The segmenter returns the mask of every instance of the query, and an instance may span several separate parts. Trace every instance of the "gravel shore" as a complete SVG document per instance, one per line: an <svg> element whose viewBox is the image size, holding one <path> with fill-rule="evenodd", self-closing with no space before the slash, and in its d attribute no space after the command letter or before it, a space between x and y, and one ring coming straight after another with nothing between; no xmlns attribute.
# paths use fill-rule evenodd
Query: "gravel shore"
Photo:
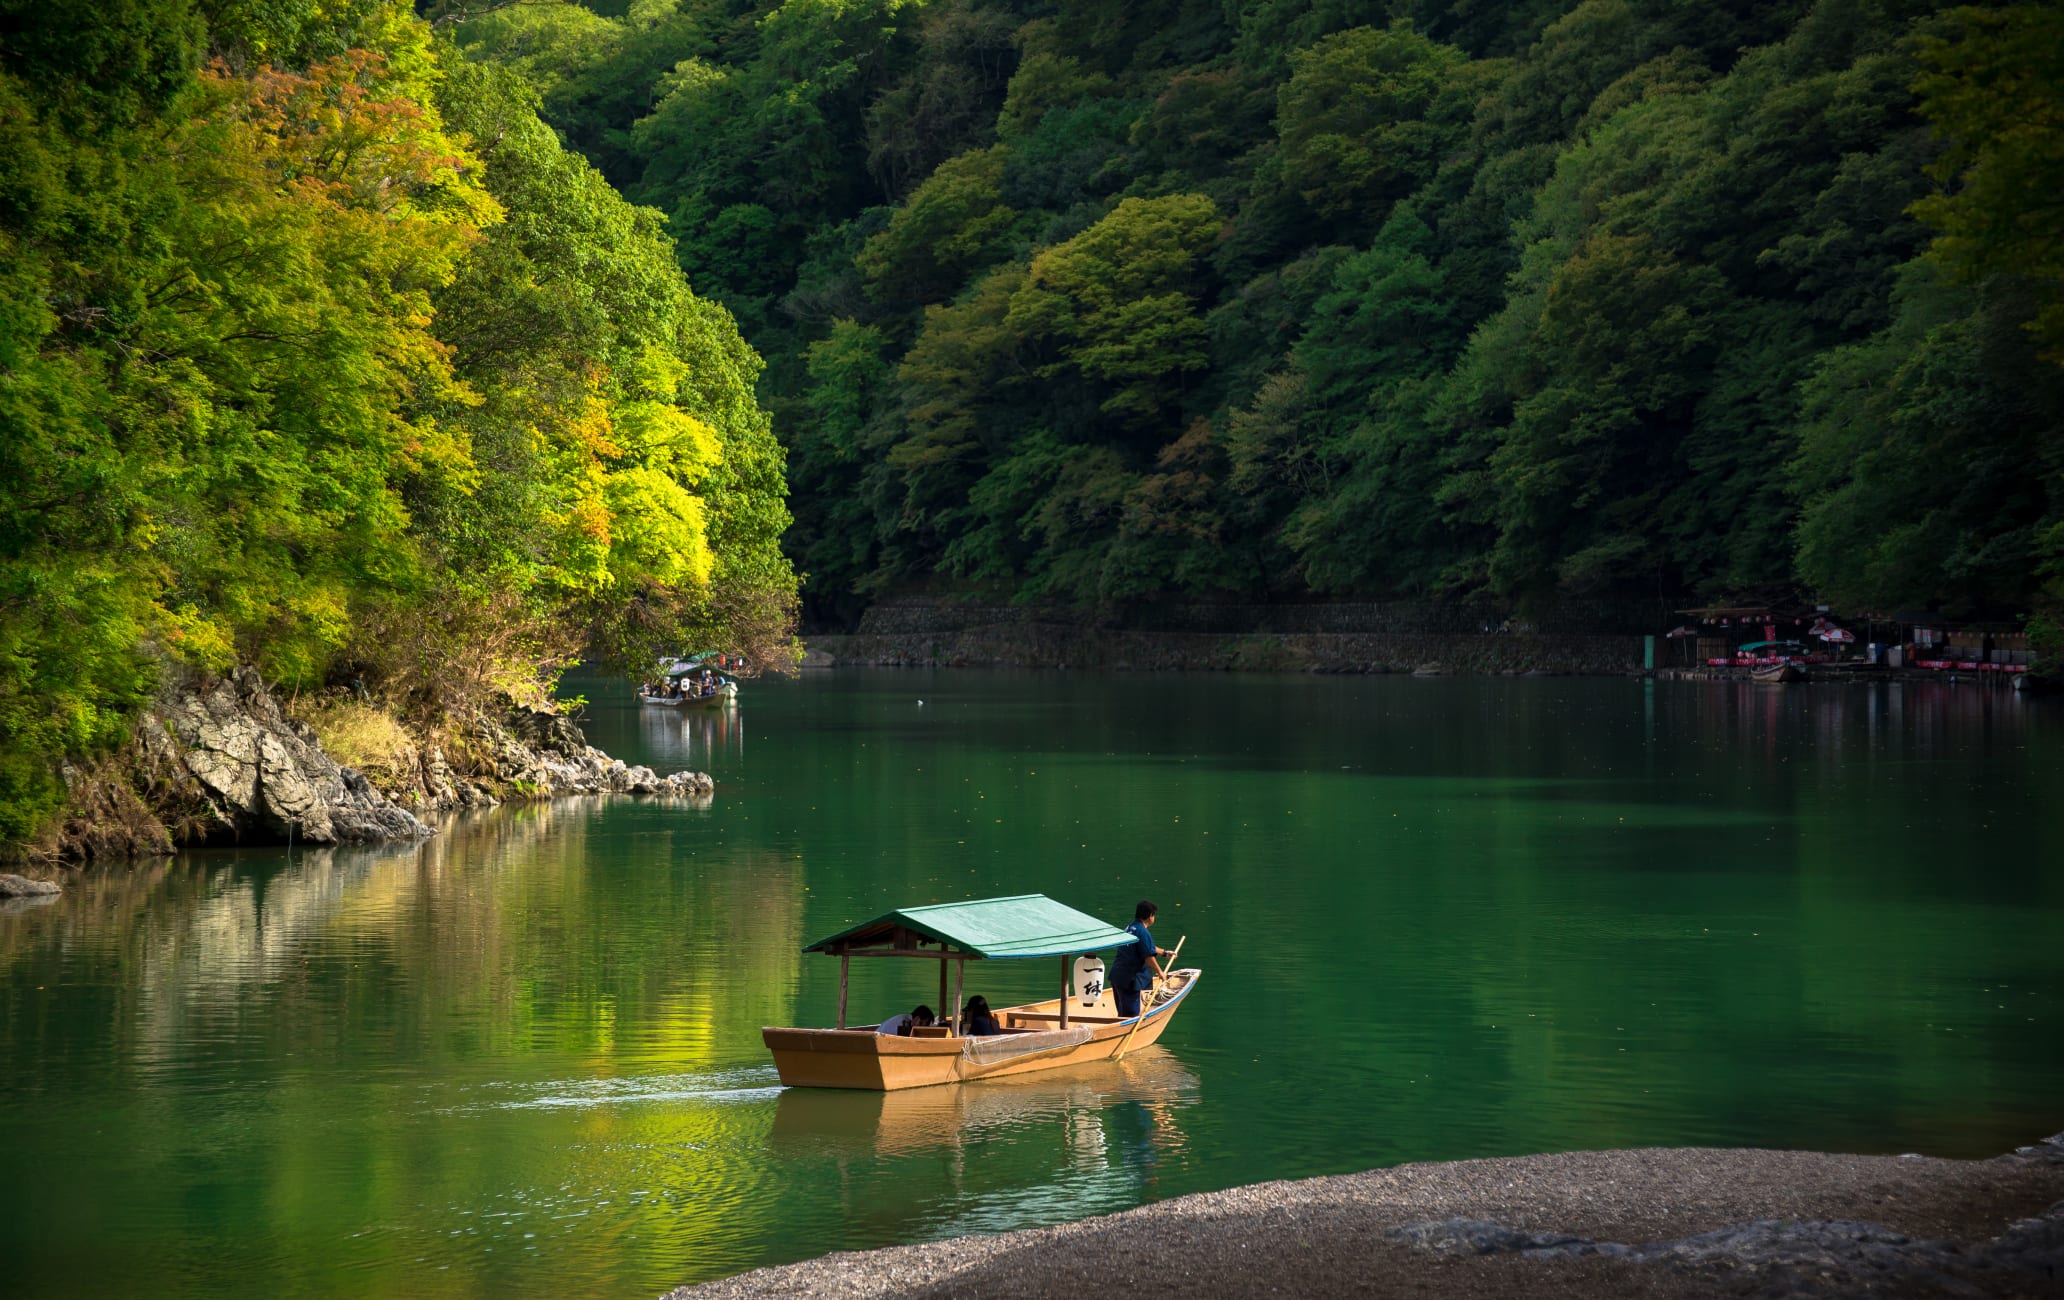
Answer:
<svg viewBox="0 0 2064 1300"><path fill-rule="evenodd" d="M2064 1295L2064 1133L2009 1155L1982 1161L1699 1148L1608 1151L1409 1165L1351 1175L1269 1183L1182 1198L1056 1227L830 1256L673 1291L665 1300L964 1296L1081 1298L1142 1284L1182 1296L1479 1296Z"/></svg>

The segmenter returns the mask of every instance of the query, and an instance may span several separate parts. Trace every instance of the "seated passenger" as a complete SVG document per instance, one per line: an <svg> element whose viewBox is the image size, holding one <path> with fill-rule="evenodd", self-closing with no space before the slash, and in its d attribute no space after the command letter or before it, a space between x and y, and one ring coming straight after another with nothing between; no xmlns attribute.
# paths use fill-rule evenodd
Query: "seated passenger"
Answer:
<svg viewBox="0 0 2064 1300"><path fill-rule="evenodd" d="M999 1034L1001 1029L991 1012L984 996L976 995L967 1000L963 1014L961 1032L970 1036L987 1036Z"/></svg>
<svg viewBox="0 0 2064 1300"><path fill-rule="evenodd" d="M921 1004L909 1012L899 1014L884 1021L877 1027L877 1034L897 1036L911 1036L914 1027L930 1027L934 1022L934 1014L931 1008Z"/></svg>

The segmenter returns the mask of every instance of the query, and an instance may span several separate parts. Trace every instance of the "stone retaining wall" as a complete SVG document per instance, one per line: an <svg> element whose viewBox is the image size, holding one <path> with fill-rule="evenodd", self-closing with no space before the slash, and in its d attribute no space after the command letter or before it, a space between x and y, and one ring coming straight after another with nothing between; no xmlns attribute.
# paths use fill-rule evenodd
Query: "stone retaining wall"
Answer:
<svg viewBox="0 0 2064 1300"><path fill-rule="evenodd" d="M870 606L853 632L862 636L936 635L1002 627L1056 626L1106 631L1235 635L1358 634L1464 636L1500 632L1544 636L1638 635L1659 630L1682 600L1558 602L1522 610L1484 599L1309 603L1199 603L1147 605L1103 611L946 598L904 598Z"/></svg>
<svg viewBox="0 0 2064 1300"><path fill-rule="evenodd" d="M1644 640L1639 636L1501 633L1340 633L1316 632L1228 634L1088 628L1066 624L1014 622L893 633L865 631L854 635L808 637L809 666L1042 667L1124 670L1294 671L1338 673L1621 674L1642 670Z"/></svg>

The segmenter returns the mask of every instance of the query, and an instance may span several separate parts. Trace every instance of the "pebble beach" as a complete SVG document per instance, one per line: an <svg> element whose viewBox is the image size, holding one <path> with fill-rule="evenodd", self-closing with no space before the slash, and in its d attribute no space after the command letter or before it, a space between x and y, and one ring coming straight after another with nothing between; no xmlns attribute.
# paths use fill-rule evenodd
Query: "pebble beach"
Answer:
<svg viewBox="0 0 2064 1300"><path fill-rule="evenodd" d="M743 1300L761 1298L1011 1296L1071 1299L1148 1286L1179 1296L1475 1296L2064 1295L2064 1133L1997 1158L1981 1160L1744 1149L1639 1149L1413 1164L1347 1175L1260 1184L1181 1198L1059 1226L828 1256L675 1290L664 1300Z"/></svg>

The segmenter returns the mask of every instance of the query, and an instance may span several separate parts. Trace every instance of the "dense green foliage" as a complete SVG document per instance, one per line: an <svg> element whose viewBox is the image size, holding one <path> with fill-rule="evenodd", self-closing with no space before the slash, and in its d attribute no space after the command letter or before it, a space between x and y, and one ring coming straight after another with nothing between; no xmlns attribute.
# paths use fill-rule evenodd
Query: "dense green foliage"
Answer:
<svg viewBox="0 0 2064 1300"><path fill-rule="evenodd" d="M0 14L0 789L0 840L20 838L57 797L51 759L88 756L119 738L166 656L211 669L246 660L294 690L349 674L427 720L485 690L533 691L586 642L624 659L707 639L773 656L785 638L796 584L778 545L787 521L780 449L752 392L760 364L723 309L688 290L657 213L634 208L537 119L534 95L512 71L466 63L405 5L138 1L88 9L9 2Z"/></svg>
<svg viewBox="0 0 2064 1300"><path fill-rule="evenodd" d="M2064 43L2054 7L1948 8L1918 0L1689 5L1669 0L1553 0L1498 6L1416 0L1088 3L1083 0L637 0L513 5L460 26L470 57L519 70L543 95L546 118L633 197L667 212L691 279L727 304L770 362L761 389L788 446L799 519L789 542L824 612L943 573L1023 595L1092 602L1222 593L1814 593L1857 607L2025 608L2064 579L2064 242L2055 195L2064 190Z"/></svg>
<svg viewBox="0 0 2064 1300"><path fill-rule="evenodd" d="M1785 4L1221 0L615 0L403 5L393 0L118 0L85 10L0 0L0 837L16 836L53 797L52 756L89 754L119 736L166 654L207 667L247 658L292 687L352 674L426 716L483 688L520 689L582 644L622 660L705 638L772 655L794 607L793 555L825 614L936 576L1025 596L1098 603L1216 594L1815 594L1858 609L2026 610L2064 595L2064 24L2054 6L1945 7L1922 0L1793 0Z"/></svg>

